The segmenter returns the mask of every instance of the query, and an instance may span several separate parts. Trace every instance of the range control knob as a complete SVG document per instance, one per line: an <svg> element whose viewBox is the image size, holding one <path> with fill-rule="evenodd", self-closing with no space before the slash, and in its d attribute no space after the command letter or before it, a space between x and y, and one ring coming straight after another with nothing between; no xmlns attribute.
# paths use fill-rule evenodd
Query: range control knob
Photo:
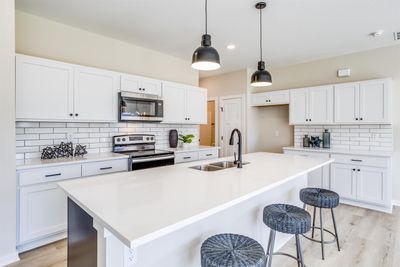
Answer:
<svg viewBox="0 0 400 267"><path fill-rule="evenodd" d="M151 140L154 140L154 137L151 137Z"/></svg>
<svg viewBox="0 0 400 267"><path fill-rule="evenodd" d="M119 142L122 140L119 138L117 138L116 141Z"/></svg>
<svg viewBox="0 0 400 267"><path fill-rule="evenodd" d="M126 140L126 138L122 138L122 141L125 142Z"/></svg>
<svg viewBox="0 0 400 267"><path fill-rule="evenodd" d="M151 138L147 137L146 140L149 141L150 139Z"/></svg>

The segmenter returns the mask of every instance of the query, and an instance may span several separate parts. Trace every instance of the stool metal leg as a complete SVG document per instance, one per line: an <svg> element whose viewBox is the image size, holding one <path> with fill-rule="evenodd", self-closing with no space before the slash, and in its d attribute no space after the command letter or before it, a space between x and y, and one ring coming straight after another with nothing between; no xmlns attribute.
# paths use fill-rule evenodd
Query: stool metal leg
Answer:
<svg viewBox="0 0 400 267"><path fill-rule="evenodd" d="M324 259L324 242L323 231L324 233L323 224L322 209L321 207L320 210L320 226L321 238L321 242L322 256L323 261Z"/></svg>
<svg viewBox="0 0 400 267"><path fill-rule="evenodd" d="M303 203L303 209L306 210L306 203Z"/></svg>
<svg viewBox="0 0 400 267"><path fill-rule="evenodd" d="M272 230L271 231L270 238L270 242L269 246L267 259L268 267L271 267L272 263L272 258L274 250L274 246L275 242L276 231Z"/></svg>
<svg viewBox="0 0 400 267"><path fill-rule="evenodd" d="M313 218L312 233L312 238L314 238L315 223L316 213L316 207L314 207L313 214Z"/></svg>
<svg viewBox="0 0 400 267"><path fill-rule="evenodd" d="M270 250L272 240L273 230L270 230L270 233L267 247L266 254L266 259L265 266L267 266L268 265Z"/></svg>
<svg viewBox="0 0 400 267"><path fill-rule="evenodd" d="M332 216L334 229L337 246L339 252L340 250L339 239L337 229L336 222L334 214L333 208L331 208L331 212Z"/></svg>
<svg viewBox="0 0 400 267"><path fill-rule="evenodd" d="M304 260L303 261L303 256L302 252L301 247L299 236L300 235L295 235L296 242L296 246L298 261L298 266L301 267L305 267Z"/></svg>

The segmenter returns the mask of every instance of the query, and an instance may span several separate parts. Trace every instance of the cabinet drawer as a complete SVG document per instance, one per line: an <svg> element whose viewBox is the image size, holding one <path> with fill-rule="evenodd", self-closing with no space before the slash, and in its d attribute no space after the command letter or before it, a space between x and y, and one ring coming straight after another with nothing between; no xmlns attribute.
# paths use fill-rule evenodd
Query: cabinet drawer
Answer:
<svg viewBox="0 0 400 267"><path fill-rule="evenodd" d="M81 164L77 165L72 165L53 167L36 169L32 170L23 171L19 172L19 185L22 186L32 184L42 183L56 181L65 179L76 178L81 177Z"/></svg>
<svg viewBox="0 0 400 267"><path fill-rule="evenodd" d="M175 163L181 163L195 161L199 159L199 152L189 152L185 153L179 153L175 154Z"/></svg>
<svg viewBox="0 0 400 267"><path fill-rule="evenodd" d="M284 154L295 155L306 157L317 158L329 158L329 154L327 153L312 152L300 151L286 150L285 149Z"/></svg>
<svg viewBox="0 0 400 267"><path fill-rule="evenodd" d="M210 159L219 157L218 156L218 150L214 150L216 149L212 150L199 151L199 160Z"/></svg>
<svg viewBox="0 0 400 267"><path fill-rule="evenodd" d="M126 159L120 159L122 160L117 160L98 162L83 164L82 167L82 176L89 176L98 175L117 172L127 171L128 169L128 160Z"/></svg>
<svg viewBox="0 0 400 267"><path fill-rule="evenodd" d="M331 154L331 158L335 159L336 164L337 163L348 164L352 164L362 166L378 167L382 167L384 168L389 167L389 162L390 160L388 158L378 157L361 156L355 155L334 154Z"/></svg>

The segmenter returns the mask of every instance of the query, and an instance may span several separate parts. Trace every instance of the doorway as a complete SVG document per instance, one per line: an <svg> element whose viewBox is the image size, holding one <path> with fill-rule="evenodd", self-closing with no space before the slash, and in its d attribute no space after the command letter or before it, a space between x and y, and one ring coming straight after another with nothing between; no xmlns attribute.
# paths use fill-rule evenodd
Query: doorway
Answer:
<svg viewBox="0 0 400 267"><path fill-rule="evenodd" d="M216 138L216 111L218 107L216 99L209 99L207 103L207 124L201 125L200 128L200 145L209 146L215 146L217 145Z"/></svg>
<svg viewBox="0 0 400 267"><path fill-rule="evenodd" d="M235 136L235 145L230 147L229 142L231 133L235 128L239 129L242 134L242 149L244 153L246 150L246 143L245 120L245 95L235 95L233 96L228 96L220 97L220 123L221 139L220 137L221 154L223 157L232 156L237 149L237 136Z"/></svg>

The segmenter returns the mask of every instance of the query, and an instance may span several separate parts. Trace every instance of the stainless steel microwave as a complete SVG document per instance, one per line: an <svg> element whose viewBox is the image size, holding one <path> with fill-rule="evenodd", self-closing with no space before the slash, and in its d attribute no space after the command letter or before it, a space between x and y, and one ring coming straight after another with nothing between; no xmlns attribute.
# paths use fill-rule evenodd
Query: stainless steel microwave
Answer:
<svg viewBox="0 0 400 267"><path fill-rule="evenodd" d="M156 96L151 96L140 94L131 93L125 92L121 92L119 95L119 121L148 121L157 122L163 120L163 100Z"/></svg>

